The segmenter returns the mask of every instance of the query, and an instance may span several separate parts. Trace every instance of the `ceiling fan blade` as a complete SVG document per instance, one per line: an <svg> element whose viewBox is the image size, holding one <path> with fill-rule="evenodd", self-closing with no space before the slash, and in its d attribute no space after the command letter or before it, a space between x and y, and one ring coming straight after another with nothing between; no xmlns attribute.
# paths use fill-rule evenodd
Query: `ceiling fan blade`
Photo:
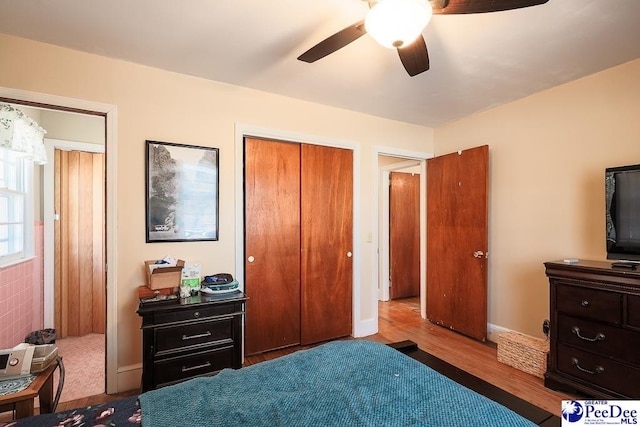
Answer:
<svg viewBox="0 0 640 427"><path fill-rule="evenodd" d="M299 60L310 63L314 62L336 51L359 38L366 33L364 25L364 19L336 33L312 47L297 58Z"/></svg>
<svg viewBox="0 0 640 427"><path fill-rule="evenodd" d="M430 0L432 5L434 14L461 14L484 13L510 10L540 5L548 2L550 0Z"/></svg>
<svg viewBox="0 0 640 427"><path fill-rule="evenodd" d="M429 56L424 38L421 34L414 42L407 46L397 49L401 61L405 69L410 76L414 76L428 70L429 68Z"/></svg>

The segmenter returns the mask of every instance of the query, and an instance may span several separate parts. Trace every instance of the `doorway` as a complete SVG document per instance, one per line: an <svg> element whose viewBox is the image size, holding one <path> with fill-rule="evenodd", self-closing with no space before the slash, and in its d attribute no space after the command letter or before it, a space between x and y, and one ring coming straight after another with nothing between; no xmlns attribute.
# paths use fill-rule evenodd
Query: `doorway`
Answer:
<svg viewBox="0 0 640 427"><path fill-rule="evenodd" d="M377 231L375 263L378 288L377 301L385 302L391 300L390 285L391 270L390 225L390 200L389 193L391 173L401 171L419 176L419 217L418 221L419 247L419 307L416 311L422 318L426 318L426 264L425 260L426 246L426 159L432 158L434 154L409 152L390 147L376 149L377 166L376 171L377 192L374 192L375 205L378 206L376 219Z"/></svg>
<svg viewBox="0 0 640 427"><path fill-rule="evenodd" d="M44 255L46 261L54 260L52 269L45 269L45 289L52 291L45 294L44 309L45 327L55 327L58 335L57 343L59 352L64 358L66 375L63 392L59 401L63 402L105 393L106 333L106 315L105 236L105 161L104 126L104 117L75 117L66 126L66 131L51 132L56 136L76 136L96 142L91 143L58 139L44 138L49 160L43 171L43 213L45 220L53 217L53 221L45 221L45 232L51 238L45 239ZM88 133L84 135L74 134L73 129L82 127ZM58 116L50 119L60 121L65 119Z"/></svg>
<svg viewBox="0 0 640 427"><path fill-rule="evenodd" d="M399 235L399 230L391 225L396 218L397 208L394 208L392 200L394 191L398 196L398 188L392 185L392 178L395 174L396 180L404 174L409 174L413 178L417 178L417 182L412 182L412 185L418 185L417 194L412 191L408 194L402 195L405 200L417 208L416 218L411 219L416 222L415 235L417 242L411 241L411 245L417 244L416 252L410 255L418 264L417 288L414 296L420 296L422 285L422 278L424 274L424 266L422 260L423 250L421 242L425 224L422 220L425 212L422 200L424 195L425 175L422 170L422 165L424 161L401 157L382 155L378 155L379 184L379 234L378 245L379 249L378 256L379 260L378 283L378 300L383 301L388 301L393 298L392 291L393 264L399 257L409 255L394 253L394 245L397 251L398 239L408 238L407 232L403 237ZM410 200L415 198L419 200Z"/></svg>
<svg viewBox="0 0 640 427"><path fill-rule="evenodd" d="M106 393L111 394L118 392L118 369L117 364L118 346L117 319L118 315L117 292L117 259L116 255L117 243L117 218L116 214L117 202L117 107L113 105L4 87L0 87L0 101L62 114L67 118L79 115L100 116L104 122L102 138L105 147L106 159L106 180L108 184L105 188L106 199L105 218L106 257L109 267L106 273L106 327L105 339L107 344L105 354ZM46 278L47 272L53 271L54 260L50 257L44 257L44 264L43 268ZM53 289L51 285L44 289L44 297L53 300ZM44 218L45 228L53 230L53 217ZM45 245L53 240L53 236L45 232L44 237ZM42 185L52 181L42 180ZM49 220L50 226L46 226Z"/></svg>

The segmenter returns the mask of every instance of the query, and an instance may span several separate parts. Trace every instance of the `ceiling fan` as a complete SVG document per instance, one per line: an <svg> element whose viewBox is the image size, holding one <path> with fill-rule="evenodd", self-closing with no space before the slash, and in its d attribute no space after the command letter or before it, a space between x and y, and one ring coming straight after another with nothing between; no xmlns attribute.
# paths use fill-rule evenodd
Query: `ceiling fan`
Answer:
<svg viewBox="0 0 640 427"><path fill-rule="evenodd" d="M395 48L405 69L410 76L414 76L429 69L429 56L422 32L431 18L432 14L461 14L484 13L510 10L544 4L550 0L372 0L362 0L368 2L370 9L366 18L334 34L312 47L297 58L301 61L312 63L338 50L368 33L380 44L389 48Z"/></svg>

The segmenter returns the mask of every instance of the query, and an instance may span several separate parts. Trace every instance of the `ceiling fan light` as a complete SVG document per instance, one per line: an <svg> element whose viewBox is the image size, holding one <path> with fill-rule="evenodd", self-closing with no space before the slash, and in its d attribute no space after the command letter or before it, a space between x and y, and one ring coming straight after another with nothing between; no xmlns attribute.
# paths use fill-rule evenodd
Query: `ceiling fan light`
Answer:
<svg viewBox="0 0 640 427"><path fill-rule="evenodd" d="M381 0L371 8L366 17L365 22L365 27L368 33L381 45L388 48L400 48L408 45L417 39L431 19L432 13L432 9L430 3L425 0Z"/></svg>

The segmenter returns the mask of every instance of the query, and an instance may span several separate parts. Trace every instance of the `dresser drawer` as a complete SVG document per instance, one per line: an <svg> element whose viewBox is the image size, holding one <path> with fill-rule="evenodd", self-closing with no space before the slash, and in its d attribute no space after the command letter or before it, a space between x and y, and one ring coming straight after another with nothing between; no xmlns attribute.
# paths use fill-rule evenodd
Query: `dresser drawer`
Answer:
<svg viewBox="0 0 640 427"><path fill-rule="evenodd" d="M640 360L638 353L630 350L640 348L640 334L637 332L591 321L586 319L581 319L559 314L558 317L558 343L567 344L590 352L602 355L625 362L640 365Z"/></svg>
<svg viewBox="0 0 640 427"><path fill-rule="evenodd" d="M581 379L587 382L610 390L614 390L618 393L631 398L640 398L640 369L635 368L609 359L563 345L558 345L558 370L573 377Z"/></svg>
<svg viewBox="0 0 640 427"><path fill-rule="evenodd" d="M161 327L156 328L156 335L155 339L156 345L156 354L160 354L164 352L178 350L195 346L222 344L226 344L233 343L233 316L220 319L183 324L175 326Z"/></svg>
<svg viewBox="0 0 640 427"><path fill-rule="evenodd" d="M622 295L617 293L584 288L560 284L557 284L556 293L556 307L557 311L572 315L594 319L599 321L620 324L622 320Z"/></svg>
<svg viewBox="0 0 640 427"><path fill-rule="evenodd" d="M212 374L225 368L234 366L234 348L230 346L215 350L193 353L186 356L160 360L154 363L154 375L156 386L161 386L185 380L194 377L203 375Z"/></svg>
<svg viewBox="0 0 640 427"><path fill-rule="evenodd" d="M171 311L155 313L154 318L154 324L157 325L176 322L194 320L198 320L213 317L233 314L242 311L242 307L241 303L235 304L229 303L231 304L222 304L218 305L202 306L186 309L182 309Z"/></svg>
<svg viewBox="0 0 640 427"><path fill-rule="evenodd" d="M629 295L628 297L627 312L628 320L628 325L633 327L640 328L640 296L636 295Z"/></svg>

